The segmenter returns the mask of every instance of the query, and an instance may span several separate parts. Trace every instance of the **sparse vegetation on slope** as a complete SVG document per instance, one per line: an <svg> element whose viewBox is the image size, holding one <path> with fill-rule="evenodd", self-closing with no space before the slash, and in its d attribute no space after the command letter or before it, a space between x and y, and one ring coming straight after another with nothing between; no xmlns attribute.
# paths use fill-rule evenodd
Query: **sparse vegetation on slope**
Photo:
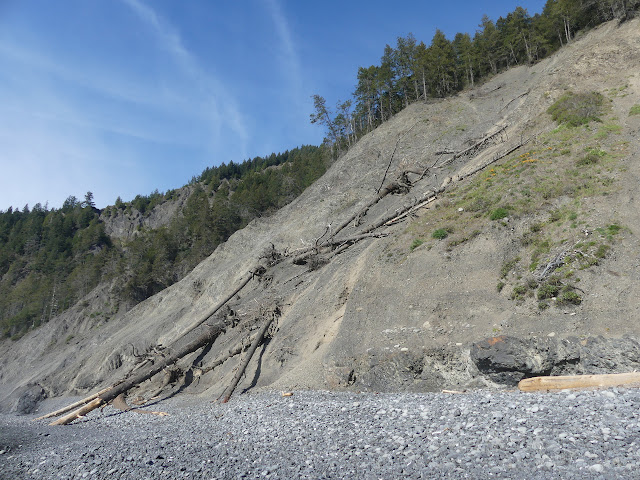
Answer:
<svg viewBox="0 0 640 480"><path fill-rule="evenodd" d="M580 304L583 299L577 286L579 271L597 266L615 249L620 232L630 231L617 223L615 217L595 219L589 212L591 198L610 195L614 191L616 178L625 167L619 160L629 148L628 144L611 135L602 135L603 125L617 125L617 121L598 92L584 94L564 94L548 111L560 125L549 133L540 136L527 152L515 153L482 172L475 178L447 192L437 209L431 210L407 228L413 235L426 238L430 224L450 223L456 225L455 234L451 235L446 248L452 250L482 232L524 230L520 237L517 256L506 262L496 274L498 292L509 286L509 298L521 303L529 299L538 301L538 308L545 309L553 304L559 307ZM594 121L606 115L606 123ZM433 233L433 239L447 238ZM617 128L607 127L608 132L616 132Z"/></svg>

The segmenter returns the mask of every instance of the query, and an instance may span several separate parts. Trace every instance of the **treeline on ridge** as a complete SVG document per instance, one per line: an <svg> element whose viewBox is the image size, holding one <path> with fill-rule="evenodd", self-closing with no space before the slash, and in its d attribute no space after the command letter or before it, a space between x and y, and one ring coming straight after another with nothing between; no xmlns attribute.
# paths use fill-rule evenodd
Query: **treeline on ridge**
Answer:
<svg viewBox="0 0 640 480"><path fill-rule="evenodd" d="M573 42L577 33L613 19L624 21L633 16L640 6L640 0L548 0L541 14L530 16L526 9L518 7L512 12L494 22L485 15L473 37L468 33L457 33L452 41L447 38L441 30L437 30L429 46L416 40L412 34L398 38L395 48L386 45L379 65L359 68L352 100L338 101L335 109L330 108L322 95L313 95L315 112L311 116L311 122L323 125L326 131L326 143L332 146L335 155L352 145L359 137L367 133L413 102L449 96L513 66L532 64L546 57L564 45Z"/></svg>
<svg viewBox="0 0 640 480"><path fill-rule="evenodd" d="M169 286L182 278L232 234L258 216L268 215L293 200L326 171L331 159L324 147L303 146L286 152L236 163L232 162L207 169L187 186L190 192L181 213L158 229L139 229L133 239L126 241L110 238L105 232L105 224L118 216L137 213L147 214L157 206L177 198L179 191L155 192L147 196L138 195L128 203L118 198L114 205L99 211L94 205L89 191L83 202L70 195L59 210L38 204L33 207L0 212L0 335L15 339L75 304L101 282L115 281L112 302L101 310L100 314L105 320L123 307L128 308Z"/></svg>

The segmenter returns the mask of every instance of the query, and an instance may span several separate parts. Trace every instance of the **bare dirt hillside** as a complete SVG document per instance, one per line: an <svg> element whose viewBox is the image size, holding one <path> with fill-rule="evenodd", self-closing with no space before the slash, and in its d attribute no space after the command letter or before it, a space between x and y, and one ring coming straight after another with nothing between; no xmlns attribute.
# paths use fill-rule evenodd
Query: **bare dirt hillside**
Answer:
<svg viewBox="0 0 640 480"><path fill-rule="evenodd" d="M533 374L626 371L640 367L640 286L639 243L640 118L632 108L640 104L640 20L605 24L536 66L515 68L451 99L411 106L361 140L299 198L273 216L255 221L234 235L182 281L105 324L74 309L17 341L0 342L0 405L25 410L40 397L92 391L122 378L142 357L162 345L166 354L181 343L171 343L202 314L232 292L257 265L265 266L216 316L227 319L230 327L211 346L179 361L173 374L145 383L139 394L154 394L166 378L163 393L192 392L214 399L222 393L243 355L228 355L242 350L268 314L279 312L266 341L252 359L238 389L332 389L416 391L506 385ZM576 128L558 127L546 110L566 93L600 93L604 99L598 121ZM103 287L86 297L98 309ZM420 206L401 218L390 220L412 205ZM389 193L373 204L379 190ZM181 341L198 335L198 328Z"/></svg>

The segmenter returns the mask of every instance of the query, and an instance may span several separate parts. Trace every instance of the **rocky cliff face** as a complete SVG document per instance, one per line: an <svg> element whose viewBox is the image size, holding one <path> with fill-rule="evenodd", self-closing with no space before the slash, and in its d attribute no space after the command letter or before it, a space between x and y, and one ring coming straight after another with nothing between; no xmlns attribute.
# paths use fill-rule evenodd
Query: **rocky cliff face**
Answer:
<svg viewBox="0 0 640 480"><path fill-rule="evenodd" d="M171 220L181 213L187 200L192 192L192 187L187 186L177 190L175 198L157 205L147 213L143 214L133 207L129 213L119 209L115 215L105 215L104 213L100 216L100 220L104 223L106 234L113 238L125 241L133 239L141 229L155 229L169 224Z"/></svg>
<svg viewBox="0 0 640 480"><path fill-rule="evenodd" d="M515 68L458 97L412 106L365 137L299 198L271 217L256 220L230 238L180 282L106 323L95 323L75 308L18 341L1 343L0 403L13 407L23 395L81 393L109 384L126 374L141 357L160 345L170 345L193 321L230 293L258 263L267 268L264 274L251 280L219 314L234 324L210 347L178 362L173 387L216 398L229 381L242 350L265 317L276 305L281 313L267 340L251 361L239 389L333 389L421 391L511 384L523 377L542 373L624 371L640 365L638 240L635 226L640 223L637 189L640 179L640 115L629 115L632 106L640 103L640 22L636 20L621 25L606 24L536 66ZM607 99L601 122L576 129L558 128L545 110L566 92L598 91ZM337 242L304 259L299 256L333 237ZM391 192L375 203L381 184L396 183ZM129 227L112 227L124 236L131 234ZM336 235L336 230L348 219L354 219ZM596 161L582 161L595 151Z"/></svg>

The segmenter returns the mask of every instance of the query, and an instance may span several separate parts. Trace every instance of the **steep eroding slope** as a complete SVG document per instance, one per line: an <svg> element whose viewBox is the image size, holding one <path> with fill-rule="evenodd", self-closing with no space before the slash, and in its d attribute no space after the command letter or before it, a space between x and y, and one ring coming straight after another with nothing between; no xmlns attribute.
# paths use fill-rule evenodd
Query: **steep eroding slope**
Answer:
<svg viewBox="0 0 640 480"><path fill-rule="evenodd" d="M640 24L637 20L621 25L605 24L537 66L515 68L466 93L445 100L413 105L365 137L302 196L271 217L260 219L238 232L180 282L97 329L75 309L14 343L2 341L1 402L12 406L28 387L32 395L90 391L119 379L156 345L169 345L187 326L230 293L259 262L268 267L265 274L250 281L219 314L235 324L207 350L187 357L177 364L177 383L165 387L165 394L181 387L216 398L226 386L240 358L236 354L211 370L216 359L247 344L263 313L277 305L282 313L269 338L252 360L239 388L340 388L420 391L508 382L528 374L568 371L620 370L640 364L640 345L632 339L617 340L622 334L638 334L638 200L640 115L630 115L631 106L640 104ZM606 100L601 121L573 129L557 127L545 110L566 92L600 92ZM437 200L401 219L373 231L386 236L365 238L294 264L292 258L331 237L341 223L361 212L336 238L346 238L440 190ZM363 211L380 188L399 177L395 191ZM553 279L543 270L558 258ZM495 352L512 359L499 364ZM486 344L482 340L497 335L506 335ZM140 391L155 390L160 379ZM596 334L612 338L585 341ZM613 352L601 362L596 357L608 351Z"/></svg>

